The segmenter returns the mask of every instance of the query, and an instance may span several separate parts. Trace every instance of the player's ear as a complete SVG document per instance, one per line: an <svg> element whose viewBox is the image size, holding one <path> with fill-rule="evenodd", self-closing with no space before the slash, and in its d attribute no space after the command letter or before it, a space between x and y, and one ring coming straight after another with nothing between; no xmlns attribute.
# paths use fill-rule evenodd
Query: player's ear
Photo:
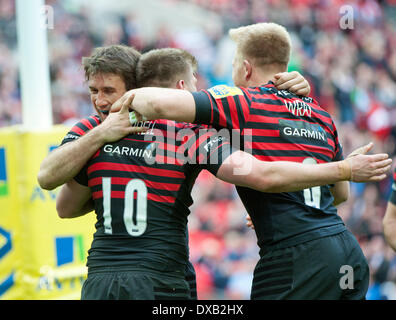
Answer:
<svg viewBox="0 0 396 320"><path fill-rule="evenodd" d="M178 81L177 81L176 85L176 89L180 89L184 90L185 88L185 84L184 80L180 80Z"/></svg>
<svg viewBox="0 0 396 320"><path fill-rule="evenodd" d="M243 62L244 70L244 76L246 81L247 81L251 78L252 74L252 65L248 60L244 60Z"/></svg>

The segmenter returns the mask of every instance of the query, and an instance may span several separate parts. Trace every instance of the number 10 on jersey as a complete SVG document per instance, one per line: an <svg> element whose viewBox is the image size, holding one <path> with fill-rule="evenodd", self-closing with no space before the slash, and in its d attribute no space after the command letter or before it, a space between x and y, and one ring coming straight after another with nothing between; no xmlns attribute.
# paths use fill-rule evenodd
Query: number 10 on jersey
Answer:
<svg viewBox="0 0 396 320"><path fill-rule="evenodd" d="M145 232L147 225L147 187L142 179L132 179L127 184L125 190L123 219L126 230L130 236L140 236ZM112 219L111 214L111 177L102 177L103 197L103 214L105 233L112 234L113 232L111 224ZM137 204L135 213L134 199L135 191L137 195L136 198Z"/></svg>

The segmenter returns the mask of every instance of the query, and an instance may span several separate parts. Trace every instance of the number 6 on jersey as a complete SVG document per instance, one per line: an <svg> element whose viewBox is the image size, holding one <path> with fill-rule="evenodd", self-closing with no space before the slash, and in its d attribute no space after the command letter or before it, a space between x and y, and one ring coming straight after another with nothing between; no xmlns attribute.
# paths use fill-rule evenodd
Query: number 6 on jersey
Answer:
<svg viewBox="0 0 396 320"><path fill-rule="evenodd" d="M123 218L126 230L132 236L140 236L145 232L147 225L147 188L143 180L137 179L133 179L126 184L124 200L125 200ZM102 177L103 195L103 213L105 233L112 234L111 219L111 177ZM136 199L137 203L136 208L136 214L134 211L134 197L135 191L137 195Z"/></svg>
<svg viewBox="0 0 396 320"><path fill-rule="evenodd" d="M320 209L321 197L321 189L320 185L315 187L309 188L303 190L304 200L306 205L316 208ZM303 162L303 164L317 164L317 161L313 158L305 158Z"/></svg>

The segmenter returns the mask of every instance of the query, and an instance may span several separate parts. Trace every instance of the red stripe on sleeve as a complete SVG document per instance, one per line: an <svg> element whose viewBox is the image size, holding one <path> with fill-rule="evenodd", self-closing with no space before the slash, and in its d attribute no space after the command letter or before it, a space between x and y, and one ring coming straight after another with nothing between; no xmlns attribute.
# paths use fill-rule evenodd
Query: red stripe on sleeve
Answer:
<svg viewBox="0 0 396 320"><path fill-rule="evenodd" d="M206 90L201 90L204 92L205 92L209 99L211 106L211 115L210 124L213 124L214 119L213 115L214 111L214 107L211 94Z"/></svg>
<svg viewBox="0 0 396 320"><path fill-rule="evenodd" d="M101 124L99 123L101 122L99 118L95 116L91 116L92 120L93 118L94 120L97 124Z"/></svg>
<svg viewBox="0 0 396 320"><path fill-rule="evenodd" d="M241 125L239 122L238 115L237 103L236 100L238 96L228 96L227 99L229 106L231 119L230 119L232 124L232 128L239 129Z"/></svg>
<svg viewBox="0 0 396 320"><path fill-rule="evenodd" d="M227 127L227 120L224 112L224 108L221 99L217 99L216 102L218 109L219 116L218 125L220 125L222 127Z"/></svg>
<svg viewBox="0 0 396 320"><path fill-rule="evenodd" d="M70 131L75 133L81 136L83 136L86 132L77 126L74 126Z"/></svg>
<svg viewBox="0 0 396 320"><path fill-rule="evenodd" d="M80 122L84 125L90 130L93 128L92 124L90 123L88 119L82 119Z"/></svg>
<svg viewBox="0 0 396 320"><path fill-rule="evenodd" d="M247 100L245 96L246 95L240 96L239 97L238 95L241 106L242 112L243 118L244 116L245 123L248 122L250 115L250 106L251 102L248 99L250 99L250 95L251 96L247 89L243 88L239 88L247 95L248 98Z"/></svg>

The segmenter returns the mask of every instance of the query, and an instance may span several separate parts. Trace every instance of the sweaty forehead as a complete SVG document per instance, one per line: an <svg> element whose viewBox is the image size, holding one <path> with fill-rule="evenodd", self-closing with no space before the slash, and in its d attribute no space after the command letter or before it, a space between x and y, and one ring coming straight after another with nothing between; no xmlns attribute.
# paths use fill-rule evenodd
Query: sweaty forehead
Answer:
<svg viewBox="0 0 396 320"><path fill-rule="evenodd" d="M96 73L98 74L91 75L88 81L88 86L91 87L98 89L103 88L112 88L121 90L125 90L125 84L123 80L119 75L110 73Z"/></svg>

